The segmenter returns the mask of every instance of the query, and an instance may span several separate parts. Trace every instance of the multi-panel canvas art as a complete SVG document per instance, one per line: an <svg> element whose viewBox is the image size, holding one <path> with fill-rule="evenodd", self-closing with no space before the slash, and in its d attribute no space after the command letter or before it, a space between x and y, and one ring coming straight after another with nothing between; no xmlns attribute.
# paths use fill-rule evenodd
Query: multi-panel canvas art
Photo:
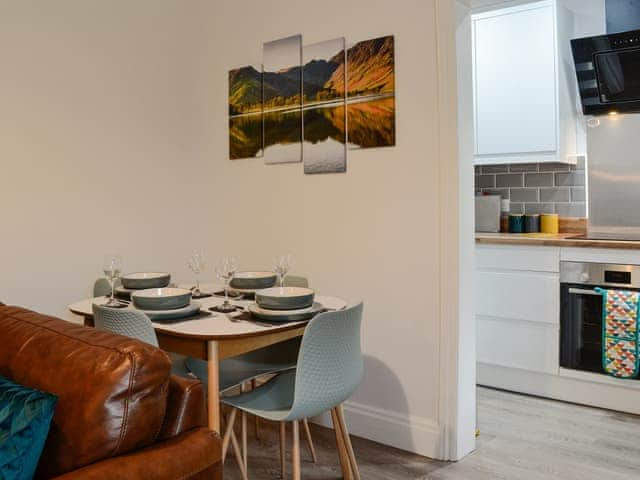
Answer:
<svg viewBox="0 0 640 480"><path fill-rule="evenodd" d="M302 161L302 125L301 116L302 94L302 75L301 71L302 39L301 35L297 35L266 43L263 47L263 100L264 122L264 155L265 163L272 164L298 162Z"/></svg>
<svg viewBox="0 0 640 480"><path fill-rule="evenodd" d="M307 174L345 172L347 149L362 149L395 145L395 81L394 36L388 36L358 42L345 50L345 38L339 38L302 46L302 35L296 35L263 44L263 63L262 67L248 66L229 71L229 142L231 159L263 157L266 164L304 162L304 170Z"/></svg>
<svg viewBox="0 0 640 480"><path fill-rule="evenodd" d="M348 73L347 88L347 106L348 135L349 147L354 149L393 146L395 145L395 81L394 36L388 36L359 42L348 49L347 56L347 69Z"/></svg>
<svg viewBox="0 0 640 480"><path fill-rule="evenodd" d="M246 66L229 71L229 95L228 99L229 109L229 152L231 160L246 158L261 157L263 149L262 126L262 66Z"/></svg>
<svg viewBox="0 0 640 480"><path fill-rule="evenodd" d="M345 38L340 38L303 47L303 125L304 131L303 152L304 172L309 174L314 173L334 173L346 171L346 154L345 89Z"/></svg>

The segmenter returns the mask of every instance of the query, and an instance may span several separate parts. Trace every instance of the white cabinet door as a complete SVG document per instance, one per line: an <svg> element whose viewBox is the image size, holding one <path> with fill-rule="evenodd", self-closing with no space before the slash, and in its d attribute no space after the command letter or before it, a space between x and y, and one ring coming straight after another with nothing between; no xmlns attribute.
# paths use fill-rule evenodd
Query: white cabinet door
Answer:
<svg viewBox="0 0 640 480"><path fill-rule="evenodd" d="M551 2L545 1L473 15L474 41L474 70L476 155L496 156L522 153L553 152L558 149L558 123L555 24L554 8Z"/></svg>

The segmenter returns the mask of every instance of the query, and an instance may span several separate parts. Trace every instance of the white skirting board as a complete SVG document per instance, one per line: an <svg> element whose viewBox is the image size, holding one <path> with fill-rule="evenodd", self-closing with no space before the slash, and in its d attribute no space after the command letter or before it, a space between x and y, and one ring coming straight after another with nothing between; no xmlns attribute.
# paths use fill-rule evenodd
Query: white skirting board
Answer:
<svg viewBox="0 0 640 480"><path fill-rule="evenodd" d="M434 420L385 410L353 402L346 402L343 406L348 430L350 434L407 451L431 458L438 459L442 457L442 449L441 445L442 433L438 423ZM314 419L314 422L332 429L331 417L328 413Z"/></svg>
<svg viewBox="0 0 640 480"><path fill-rule="evenodd" d="M565 372L561 371L559 375L532 372L513 368L477 363L477 385L492 387L569 402L635 414L640 415L640 380L622 380L596 374L569 371Z"/></svg>

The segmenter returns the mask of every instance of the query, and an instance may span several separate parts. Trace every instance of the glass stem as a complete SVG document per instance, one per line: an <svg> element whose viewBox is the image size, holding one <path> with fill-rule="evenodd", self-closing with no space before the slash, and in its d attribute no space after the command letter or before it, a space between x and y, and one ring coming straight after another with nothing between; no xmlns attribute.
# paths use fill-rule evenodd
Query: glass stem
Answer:
<svg viewBox="0 0 640 480"><path fill-rule="evenodd" d="M197 274L196 279L196 286L195 291L198 295L200 293L199 282L199 277Z"/></svg>
<svg viewBox="0 0 640 480"><path fill-rule="evenodd" d="M228 292L229 280L225 281L225 304L229 304Z"/></svg>
<svg viewBox="0 0 640 480"><path fill-rule="evenodd" d="M115 298L115 279L111 280L111 300L113 301Z"/></svg>
<svg viewBox="0 0 640 480"><path fill-rule="evenodd" d="M280 276L280 287L283 288L284 288L285 284L285 275L283 274L281 275Z"/></svg>

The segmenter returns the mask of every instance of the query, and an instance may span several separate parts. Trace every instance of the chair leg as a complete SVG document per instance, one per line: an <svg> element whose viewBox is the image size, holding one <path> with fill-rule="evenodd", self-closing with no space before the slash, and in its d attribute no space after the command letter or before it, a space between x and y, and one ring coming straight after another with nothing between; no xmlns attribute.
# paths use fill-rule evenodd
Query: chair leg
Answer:
<svg viewBox="0 0 640 480"><path fill-rule="evenodd" d="M231 442L233 447L235 458L241 473L242 480L248 480L247 475L247 471L243 459L242 454L235 432L231 431Z"/></svg>
<svg viewBox="0 0 640 480"><path fill-rule="evenodd" d="M222 462L224 463L228 449L229 445L229 441L230 441L237 413L237 409L233 408L231 411L227 419L226 424L226 429L223 437L222 448Z"/></svg>
<svg viewBox="0 0 640 480"><path fill-rule="evenodd" d="M343 406L339 405L336 409L342 432L345 446L347 451L352 472L355 480L360 480L360 475L352 445L344 417L344 413Z"/></svg>
<svg viewBox="0 0 640 480"><path fill-rule="evenodd" d="M342 470L343 478L346 480L353 480L353 476L350 465L349 457L346 448L337 410L335 408L331 410L332 421L334 428L338 453Z"/></svg>
<svg viewBox="0 0 640 480"><path fill-rule="evenodd" d="M244 468L246 472L248 468L248 459L247 436L247 413L242 410L241 417L241 431L242 449L242 453ZM245 383L241 387L241 392L245 392L247 389Z"/></svg>
<svg viewBox="0 0 640 480"><path fill-rule="evenodd" d="M280 455L281 478L285 480L286 472L286 422L279 422L279 433Z"/></svg>
<svg viewBox="0 0 640 480"><path fill-rule="evenodd" d="M303 425L306 441L313 463L317 463L317 458L309 426L307 418L303 419Z"/></svg>
<svg viewBox="0 0 640 480"><path fill-rule="evenodd" d="M259 418L256 414L256 416L254 416L255 426L255 436L258 441L260 439L259 426ZM257 385L256 379L252 379L251 382L251 389L254 391Z"/></svg>
<svg viewBox="0 0 640 480"><path fill-rule="evenodd" d="M299 421L292 421L293 438L292 463L293 480L301 480L301 464L300 453L299 430Z"/></svg>

